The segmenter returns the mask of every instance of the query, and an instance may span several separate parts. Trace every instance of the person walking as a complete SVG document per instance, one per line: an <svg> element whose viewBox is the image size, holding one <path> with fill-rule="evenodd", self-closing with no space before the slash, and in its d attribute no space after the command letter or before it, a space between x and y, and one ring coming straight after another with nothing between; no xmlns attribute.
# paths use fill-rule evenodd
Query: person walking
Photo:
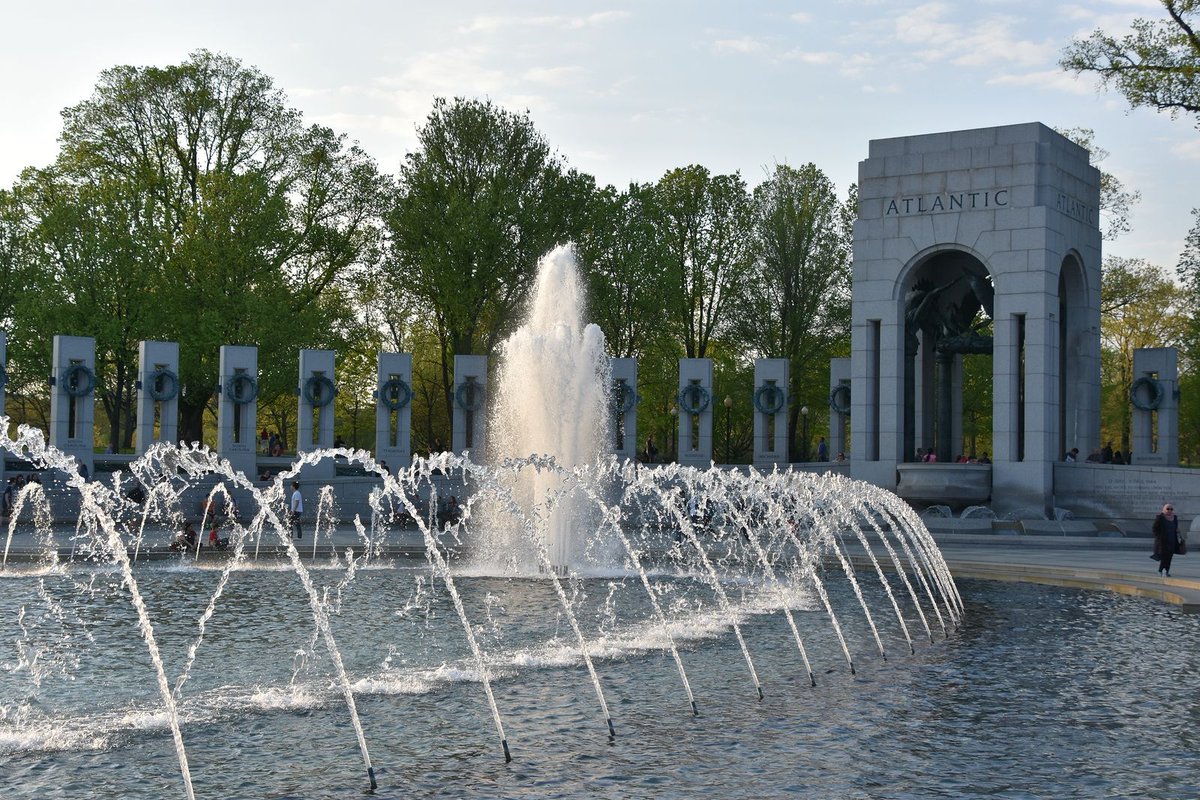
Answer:
<svg viewBox="0 0 1200 800"><path fill-rule="evenodd" d="M293 490L290 501L289 508L289 518L294 536L297 540L302 539L301 520L301 516L303 512L303 500L298 481L293 481L291 485Z"/></svg>
<svg viewBox="0 0 1200 800"><path fill-rule="evenodd" d="M1159 563L1158 571L1160 575L1165 574L1169 578L1172 559L1177 550L1179 538L1179 521L1174 512L1173 504L1168 503L1163 506L1162 512L1157 515L1152 526L1152 531L1154 535L1154 545L1153 556Z"/></svg>

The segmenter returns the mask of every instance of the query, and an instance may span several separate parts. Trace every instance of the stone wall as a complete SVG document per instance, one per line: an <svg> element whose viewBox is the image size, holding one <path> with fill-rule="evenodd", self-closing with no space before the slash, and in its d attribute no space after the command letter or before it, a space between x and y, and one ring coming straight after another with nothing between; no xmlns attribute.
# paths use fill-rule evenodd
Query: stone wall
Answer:
<svg viewBox="0 0 1200 800"><path fill-rule="evenodd" d="M1172 502L1186 529L1190 525L1194 532L1189 538L1190 542L1200 542L1200 526L1193 522L1200 517L1200 470L1151 466L1112 465L1084 463L1057 463L1054 467L1055 506L1071 511L1076 519L1112 520L1129 536L1150 536L1150 527L1154 517L1166 502Z"/></svg>

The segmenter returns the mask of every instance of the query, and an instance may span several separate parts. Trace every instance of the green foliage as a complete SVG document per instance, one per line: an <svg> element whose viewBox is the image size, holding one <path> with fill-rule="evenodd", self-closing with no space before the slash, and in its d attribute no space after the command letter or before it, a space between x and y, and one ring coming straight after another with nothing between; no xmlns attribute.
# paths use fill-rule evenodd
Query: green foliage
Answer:
<svg viewBox="0 0 1200 800"><path fill-rule="evenodd" d="M1180 290L1163 269L1142 260L1111 257L1105 261L1102 284L1101 365L1102 399L1101 415L1102 441L1117 440L1123 453L1129 453L1131 414L1129 388L1133 380L1133 352L1136 348L1174 346L1182 341L1186 328L1186 317L1182 312Z"/></svg>
<svg viewBox="0 0 1200 800"><path fill-rule="evenodd" d="M659 272L668 255L658 228L655 224L653 186L632 184L626 192L617 192L612 186L596 191L588 207L587 223L576 241L577 255L588 284L589 311L588 320L598 325L604 333L610 354L623 357L644 357L664 333L664 310L668 302L668 292Z"/></svg>
<svg viewBox="0 0 1200 800"><path fill-rule="evenodd" d="M1098 75L1105 86L1113 86L1124 95L1132 107L1148 106L1174 115L1183 112L1193 114L1200 112L1200 39L1195 32L1196 16L1200 6L1195 0L1161 0L1168 18L1161 20L1136 19L1132 25L1132 31L1119 39L1097 29L1086 39L1074 41L1065 51L1059 64L1066 70L1077 73L1089 72Z"/></svg>
<svg viewBox="0 0 1200 800"><path fill-rule="evenodd" d="M513 114L486 101L438 98L425 125L418 130L418 149L408 155L400 170L399 191L388 219L392 247L386 275L394 293L415 299L430 320L440 342L442 399L449 414L453 355L492 351L517 322L518 312L530 292L539 256L574 236L595 183L587 176L567 171L526 114Z"/></svg>
<svg viewBox="0 0 1200 800"><path fill-rule="evenodd" d="M780 355L793 360L793 396L812 407L811 430L823 414L828 357L848 351L850 230L855 202L839 203L828 180L815 166L781 167L752 196L740 175L713 175L699 164L670 170L656 184L598 189L591 177L569 169L529 119L481 100L437 99L394 186L365 153L326 127L307 126L268 77L232 58L201 50L181 64L164 67L117 66L102 73L90 97L63 112L62 146L53 165L26 171L10 191L0 191L0 320L9 331L14 370L8 394L34 422L43 417L50 338L59 333L96 337L98 395L109 421L108 442L121 450L131 445L138 342L146 338L180 341L182 437L211 442L220 345L249 344L259 347L260 420L295 444L296 349L315 346L339 351L338 438L368 448L373 440L375 355L381 349L413 352L414 451L449 441L453 355L494 351L516 325L531 291L539 258L557 244L573 240L591 293L588 317L602 327L612 354L639 358L642 430L655 432L665 454L680 356L714 357L722 394L733 397L731 450L746 456L750 448L752 376L748 355Z"/></svg>
<svg viewBox="0 0 1200 800"><path fill-rule="evenodd" d="M1180 432L1180 444L1181 454L1200 462L1200 368L1200 318L1196 311L1200 306L1200 209L1193 209L1194 223L1185 240L1185 246L1176 267L1176 274L1182 289L1180 307L1191 312L1185 314L1184 329L1182 334Z"/></svg>
<svg viewBox="0 0 1200 800"><path fill-rule="evenodd" d="M839 202L833 182L812 163L798 168L778 164L770 178L754 190L755 261L745 286L735 334L756 355L789 359L789 438L796 454L804 449L797 438L800 407L810 407L809 432L818 416L827 414L828 359L848 351L851 304L852 221L857 212L854 191L844 204Z"/></svg>
<svg viewBox="0 0 1200 800"><path fill-rule="evenodd" d="M693 165L668 171L653 188L653 206L656 226L665 252L665 284L669 290L664 310L669 328L683 341L686 358L702 358L707 356L710 341L729 327L731 314L752 265L752 208L745 184L740 175L712 175L702 166Z"/></svg>
<svg viewBox="0 0 1200 800"><path fill-rule="evenodd" d="M347 301L350 275L368 267L378 251L379 221L389 184L365 153L325 127L306 127L267 77L229 57L198 50L183 64L163 68L122 66L104 71L90 99L65 110L61 152L53 168L26 171L14 192L30 225L28 245L37 274L16 328L32 355L54 334L78 332L96 336L98 373L113 446L128 447L132 427L121 422L129 416L139 339L180 340L182 437L197 440L218 379L218 348L224 344L257 344L265 402L294 388L296 347L334 347L353 312Z"/></svg>

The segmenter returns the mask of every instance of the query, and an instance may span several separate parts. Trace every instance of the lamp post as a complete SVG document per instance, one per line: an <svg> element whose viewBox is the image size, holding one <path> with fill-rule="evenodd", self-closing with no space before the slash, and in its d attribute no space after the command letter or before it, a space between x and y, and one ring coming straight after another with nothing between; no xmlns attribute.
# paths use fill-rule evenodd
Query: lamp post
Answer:
<svg viewBox="0 0 1200 800"><path fill-rule="evenodd" d="M725 461L727 465L730 463L730 449L731 427L731 411L733 403L732 397L728 395L723 400L726 412Z"/></svg>
<svg viewBox="0 0 1200 800"><path fill-rule="evenodd" d="M808 423L809 408L803 405L800 411L802 418L802 461L807 462L809 459Z"/></svg>
<svg viewBox="0 0 1200 800"><path fill-rule="evenodd" d="M672 420L671 447L672 455L672 459L677 461L678 425L678 410L676 406L672 405L669 410Z"/></svg>

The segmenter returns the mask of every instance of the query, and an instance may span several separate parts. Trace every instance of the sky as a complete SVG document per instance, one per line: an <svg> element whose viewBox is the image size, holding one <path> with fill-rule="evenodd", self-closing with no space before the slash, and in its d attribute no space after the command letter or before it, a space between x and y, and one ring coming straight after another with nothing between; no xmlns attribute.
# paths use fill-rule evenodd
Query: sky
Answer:
<svg viewBox="0 0 1200 800"><path fill-rule="evenodd" d="M114 65L176 65L201 48L232 56L270 76L308 122L324 124L360 143L386 173L397 173L436 97L481 97L513 111L528 111L536 127L569 165L617 187L656 180L670 169L696 163L715 173L740 172L752 188L777 164L817 164L845 193L873 139L1036 121L1058 128L1092 128L1096 144L1110 153L1098 166L1143 195L1132 215L1133 232L1104 244L1106 255L1146 259L1173 272L1200 198L1200 136L1193 119L1130 108L1122 96L1057 68L1064 47L1098 28L1124 34L1133 18L1164 18L1158 0L968 0L913 2L908 0L706 1L573 2L568 0L338 2L218 0L197 4L110 0L0 0L6 42L0 53L0 186L10 186L23 168L53 162L63 109L89 98L101 72Z"/></svg>

